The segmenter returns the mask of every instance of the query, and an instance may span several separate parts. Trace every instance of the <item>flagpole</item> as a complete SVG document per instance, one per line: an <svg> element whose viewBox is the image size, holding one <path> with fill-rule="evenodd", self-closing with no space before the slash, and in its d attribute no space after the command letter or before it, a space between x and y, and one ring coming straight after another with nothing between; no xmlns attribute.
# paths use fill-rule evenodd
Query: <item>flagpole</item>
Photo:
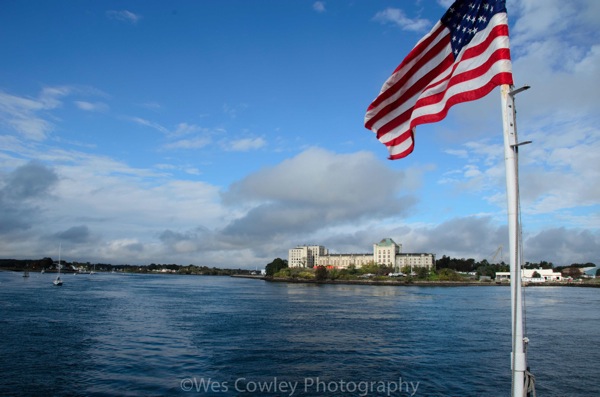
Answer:
<svg viewBox="0 0 600 397"><path fill-rule="evenodd" d="M508 215L510 258L511 288L512 345L511 361L512 377L512 397L523 397L525 393L524 389L525 383L525 374L527 369L526 356L526 350L523 326L522 290L521 277L521 254L519 216L518 159L518 146L529 142L518 143L517 139L516 118L514 95L530 87L527 86L514 90L512 85L504 84L501 88L501 92L503 115L504 149L505 157Z"/></svg>

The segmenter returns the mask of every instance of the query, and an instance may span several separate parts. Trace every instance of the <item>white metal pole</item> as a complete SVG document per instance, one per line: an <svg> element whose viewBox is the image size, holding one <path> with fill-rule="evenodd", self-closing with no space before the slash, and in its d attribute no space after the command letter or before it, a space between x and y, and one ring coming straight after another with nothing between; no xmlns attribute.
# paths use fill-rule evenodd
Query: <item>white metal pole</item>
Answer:
<svg viewBox="0 0 600 397"><path fill-rule="evenodd" d="M503 114L504 143L508 212L509 243L510 251L511 294L512 340L511 366L512 370L512 397L523 397L526 366L526 360L523 330L523 319L521 286L521 264L519 216L518 163L518 146L516 124L516 116L513 95L516 93L511 85L501 85L501 91Z"/></svg>

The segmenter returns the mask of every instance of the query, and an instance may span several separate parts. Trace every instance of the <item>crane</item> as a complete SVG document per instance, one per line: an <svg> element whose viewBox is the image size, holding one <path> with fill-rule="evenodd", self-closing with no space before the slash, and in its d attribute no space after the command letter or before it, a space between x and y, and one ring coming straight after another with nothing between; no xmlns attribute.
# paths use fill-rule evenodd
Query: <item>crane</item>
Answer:
<svg viewBox="0 0 600 397"><path fill-rule="evenodd" d="M504 246L500 245L495 252L492 257L490 261L490 264L493 264L499 253L501 262L503 262L503 247Z"/></svg>

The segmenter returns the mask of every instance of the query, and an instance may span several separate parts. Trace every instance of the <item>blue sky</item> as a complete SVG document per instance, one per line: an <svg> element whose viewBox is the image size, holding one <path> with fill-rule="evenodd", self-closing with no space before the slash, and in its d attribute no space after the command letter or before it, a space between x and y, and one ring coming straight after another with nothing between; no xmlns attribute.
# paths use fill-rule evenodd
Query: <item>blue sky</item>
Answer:
<svg viewBox="0 0 600 397"><path fill-rule="evenodd" d="M490 260L499 245L507 251L505 186L499 89L479 101L455 106L444 121L417 128L415 152L405 159L389 162L386 149L363 125L365 110L396 66L447 9L449 1L54 1L3 2L0 8L0 234L0 258L55 257L60 243L64 259L119 264L177 263L229 267L260 268L277 257L287 258L288 249L303 244L322 244L334 252L371 252L372 244L388 236L403 244L404 251ZM594 0L546 1L507 1L515 85L530 84L532 89L517 98L519 137L534 143L521 149L521 188L525 261L548 260L558 265L600 261L600 129L600 19L600 3Z"/></svg>

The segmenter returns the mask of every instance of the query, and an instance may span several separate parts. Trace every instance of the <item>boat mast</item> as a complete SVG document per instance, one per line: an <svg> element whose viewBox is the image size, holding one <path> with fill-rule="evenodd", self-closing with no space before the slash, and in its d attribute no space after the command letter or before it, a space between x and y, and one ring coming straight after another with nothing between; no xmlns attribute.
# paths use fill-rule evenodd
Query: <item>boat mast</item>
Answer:
<svg viewBox="0 0 600 397"><path fill-rule="evenodd" d="M505 158L508 213L509 243L510 251L512 337L511 367L512 371L512 397L522 397L526 394L525 386L527 366L526 353L526 344L527 340L524 336L521 273L521 231L519 225L519 194L518 171L518 147L529 142L519 143L517 139L516 118L514 99L515 95L529 88L529 85L515 90L512 85L501 85L501 93L503 113L504 147Z"/></svg>
<svg viewBox="0 0 600 397"><path fill-rule="evenodd" d="M59 255L58 270L58 274L60 277L61 263L61 244L59 244Z"/></svg>

